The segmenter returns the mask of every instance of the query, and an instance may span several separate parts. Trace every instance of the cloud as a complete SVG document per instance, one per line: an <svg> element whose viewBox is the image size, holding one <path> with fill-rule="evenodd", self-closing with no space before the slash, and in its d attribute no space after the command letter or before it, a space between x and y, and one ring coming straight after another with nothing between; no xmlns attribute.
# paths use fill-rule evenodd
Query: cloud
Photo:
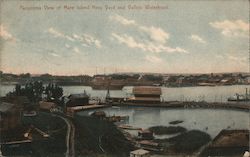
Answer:
<svg viewBox="0 0 250 157"><path fill-rule="evenodd" d="M79 49L76 47L74 47L73 50L74 52L79 53L80 53Z"/></svg>
<svg viewBox="0 0 250 157"><path fill-rule="evenodd" d="M88 45L94 45L98 48L99 48L103 47L101 46L101 42L99 40L92 36L88 34L84 34L83 36L85 41Z"/></svg>
<svg viewBox="0 0 250 157"><path fill-rule="evenodd" d="M236 56L228 55L228 59L232 61L240 63L245 62L247 62L247 58L238 57Z"/></svg>
<svg viewBox="0 0 250 157"><path fill-rule="evenodd" d="M50 27L52 28L49 28L46 32L50 33L52 35L56 38L61 38L66 39L72 42L79 42L85 47L93 46L93 45L98 48L101 48L102 47L101 43L102 42L91 35L88 34L78 35L74 33L71 35L67 35L59 31L54 28ZM67 44L68 45L65 45L66 48L70 48L71 46Z"/></svg>
<svg viewBox="0 0 250 157"><path fill-rule="evenodd" d="M70 47L71 49L71 46L67 44L65 44L65 47L69 49Z"/></svg>
<svg viewBox="0 0 250 157"><path fill-rule="evenodd" d="M132 36L129 36L125 34L123 35L119 35L115 33L112 33L112 36L119 41L119 42L124 44L131 48L139 48L143 50L146 50L145 45L141 43L139 43L136 41L135 40Z"/></svg>
<svg viewBox="0 0 250 157"><path fill-rule="evenodd" d="M55 36L53 37L63 37L63 39L65 35L62 33L51 27L51 28L48 29L48 33L52 34L53 35Z"/></svg>
<svg viewBox="0 0 250 157"><path fill-rule="evenodd" d="M221 55L215 55L215 57L219 59L223 59L224 57Z"/></svg>
<svg viewBox="0 0 250 157"><path fill-rule="evenodd" d="M50 53L51 56L55 57L59 57L59 55L55 53Z"/></svg>
<svg viewBox="0 0 250 157"><path fill-rule="evenodd" d="M247 23L241 20L230 21L228 20L223 20L225 21L217 22L219 21L213 22L211 22L210 25L214 28L221 30L221 32L224 36L231 37L249 37L249 23Z"/></svg>
<svg viewBox="0 0 250 157"><path fill-rule="evenodd" d="M109 16L109 18L110 20L119 22L120 23L124 25L137 25L135 21L133 20L129 20L121 16L116 14L117 15Z"/></svg>
<svg viewBox="0 0 250 157"><path fill-rule="evenodd" d="M5 28L1 23L0 28L0 37L4 39L5 40L7 40L14 41L15 39L11 33L6 29L8 28Z"/></svg>
<svg viewBox="0 0 250 157"><path fill-rule="evenodd" d="M73 38L67 35L66 35L63 33L59 31L54 28L52 28L52 27L48 29L47 32L54 36L56 38L63 38L73 42L75 40Z"/></svg>
<svg viewBox="0 0 250 157"><path fill-rule="evenodd" d="M162 59L156 56L149 55L148 54L145 58L146 61L150 61L148 62L159 64L157 63L162 63Z"/></svg>
<svg viewBox="0 0 250 157"><path fill-rule="evenodd" d="M146 51L156 53L164 52L169 53L179 52L180 53L189 53L189 52L183 49L178 47L174 48L168 47L164 45L161 44L148 41L149 42L143 41L138 41L133 38L133 37L126 34L120 35L116 33L112 33L112 37L113 37L120 43L124 44L129 47L132 48L138 48L144 51Z"/></svg>
<svg viewBox="0 0 250 157"><path fill-rule="evenodd" d="M181 48L180 47L172 48L166 45L166 43L169 38L169 33L165 31L161 28L160 27L150 26L151 27L141 25L136 22L137 21L126 19L126 18L119 15L115 15L113 16L109 16L110 20L115 21L127 26L131 26L140 34L148 37L143 38L141 37L136 37L136 33L133 34L133 36L125 34L112 33L111 36L115 39L120 43L124 44L129 47L132 48L138 48L144 51L156 53L164 52L171 53L177 52L182 53L189 53L188 51Z"/></svg>
<svg viewBox="0 0 250 157"><path fill-rule="evenodd" d="M154 41L162 43L166 43L166 41L169 37L169 33L168 33L161 28L157 27L151 26L150 27L141 25L137 23L133 20L126 19L126 18L122 16L115 14L117 15L110 16L109 18L110 20L118 22L124 25L130 26L134 26L136 29L145 33Z"/></svg>
<svg viewBox="0 0 250 157"><path fill-rule="evenodd" d="M169 34L160 28L157 28L153 26L149 27L141 26L139 28L149 34L151 39L157 42L164 43L166 43L166 40L169 39Z"/></svg>
<svg viewBox="0 0 250 157"><path fill-rule="evenodd" d="M92 36L88 34L79 35L75 34L74 33L72 37L76 40L82 43L82 46L87 47L94 45L95 46L98 48L101 48L102 46L100 40L99 40Z"/></svg>
<svg viewBox="0 0 250 157"><path fill-rule="evenodd" d="M194 41L205 44L207 42L199 36L197 35L192 34L189 38Z"/></svg>

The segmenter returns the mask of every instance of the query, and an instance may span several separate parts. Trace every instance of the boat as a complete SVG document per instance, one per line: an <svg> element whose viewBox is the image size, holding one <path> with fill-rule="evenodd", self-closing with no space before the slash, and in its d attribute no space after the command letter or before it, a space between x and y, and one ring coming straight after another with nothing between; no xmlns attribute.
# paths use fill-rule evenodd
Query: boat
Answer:
<svg viewBox="0 0 250 157"><path fill-rule="evenodd" d="M244 94L240 94L236 93L236 94L232 96L227 99L229 101L234 101L238 102L243 101L250 101L250 93L248 93L248 89L246 87L246 93Z"/></svg>
<svg viewBox="0 0 250 157"><path fill-rule="evenodd" d="M241 95L237 93L235 95L228 98L227 100L230 101L234 101L238 102L245 101L250 101L250 95Z"/></svg>
<svg viewBox="0 0 250 157"><path fill-rule="evenodd" d="M37 112L35 111L24 111L23 114L24 117L32 117L37 115Z"/></svg>
<svg viewBox="0 0 250 157"><path fill-rule="evenodd" d="M119 125L118 127L122 129L131 130L142 130L142 128L130 126L131 125Z"/></svg>
<svg viewBox="0 0 250 157"><path fill-rule="evenodd" d="M162 152L163 150L163 146L160 144L156 142L154 142L151 140L141 140L143 141L139 141L136 145L137 147L147 150L155 152Z"/></svg>

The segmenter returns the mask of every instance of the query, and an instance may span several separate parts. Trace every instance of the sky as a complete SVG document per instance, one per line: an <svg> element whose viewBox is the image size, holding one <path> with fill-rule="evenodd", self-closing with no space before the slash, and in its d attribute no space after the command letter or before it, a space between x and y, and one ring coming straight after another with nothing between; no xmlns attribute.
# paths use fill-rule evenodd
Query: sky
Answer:
<svg viewBox="0 0 250 157"><path fill-rule="evenodd" d="M31 1L14 1L1 0L0 3L0 11L1 15L0 22L0 69L5 72L16 73L16 74L25 73L39 74L46 73L57 75L71 75L86 74L90 75L106 73L123 72L181 73L206 73L229 72L248 72L249 36L249 1L245 0L237 1L224 0L212 1L191 0L171 1L152 1L148 0L128 1L114 1L110 0L102 1L65 1ZM146 6L152 6L147 9Z"/></svg>

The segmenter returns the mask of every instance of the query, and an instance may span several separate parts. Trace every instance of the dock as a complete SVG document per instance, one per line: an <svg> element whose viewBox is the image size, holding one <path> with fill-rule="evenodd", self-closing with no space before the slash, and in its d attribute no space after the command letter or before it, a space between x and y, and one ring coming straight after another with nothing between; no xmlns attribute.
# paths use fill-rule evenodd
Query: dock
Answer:
<svg viewBox="0 0 250 157"><path fill-rule="evenodd" d="M112 105L117 106L129 106L148 107L157 107L174 108L212 108L231 109L236 109L248 111L250 110L250 103L246 102L208 102L200 101L202 102L188 101L171 101L167 102L163 102L154 104L140 103L123 102L121 103L112 103Z"/></svg>
<svg viewBox="0 0 250 157"><path fill-rule="evenodd" d="M67 112L66 112L68 116L73 117L75 112L83 111L86 110L95 109L109 107L109 105L99 105L93 104L95 105L87 105L81 106L67 107Z"/></svg>

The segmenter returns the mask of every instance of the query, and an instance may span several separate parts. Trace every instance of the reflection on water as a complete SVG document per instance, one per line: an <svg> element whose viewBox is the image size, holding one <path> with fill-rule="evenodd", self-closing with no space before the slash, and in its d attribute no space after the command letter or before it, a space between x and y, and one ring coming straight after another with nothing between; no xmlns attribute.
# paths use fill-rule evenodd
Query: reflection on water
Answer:
<svg viewBox="0 0 250 157"><path fill-rule="evenodd" d="M222 129L248 129L249 124L250 120L249 119L249 113L244 111L233 110L219 109L173 109L162 108L144 107L120 107L120 109L109 107L111 108L97 109L105 111L107 115L129 115L129 125L136 127L140 127L145 129L154 126L162 125L165 126L170 126L169 122L176 120L183 120L184 122L177 125L184 127L189 130L194 129L200 130L208 133L211 137L215 137ZM83 111L78 113L79 115L83 115L90 114L87 112L94 112L92 111Z"/></svg>

